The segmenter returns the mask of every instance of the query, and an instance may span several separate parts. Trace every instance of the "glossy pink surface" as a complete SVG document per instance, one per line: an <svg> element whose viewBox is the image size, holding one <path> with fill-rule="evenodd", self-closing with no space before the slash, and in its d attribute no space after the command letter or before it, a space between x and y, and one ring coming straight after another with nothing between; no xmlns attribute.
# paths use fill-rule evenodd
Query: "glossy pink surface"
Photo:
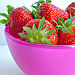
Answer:
<svg viewBox="0 0 75 75"><path fill-rule="evenodd" d="M5 30L6 39L8 44L8 46L13 57L16 63L20 68L23 72L25 72L26 75L75 75L75 45L50 45L36 44L22 41L13 37L9 32L9 25L8 25Z"/></svg>

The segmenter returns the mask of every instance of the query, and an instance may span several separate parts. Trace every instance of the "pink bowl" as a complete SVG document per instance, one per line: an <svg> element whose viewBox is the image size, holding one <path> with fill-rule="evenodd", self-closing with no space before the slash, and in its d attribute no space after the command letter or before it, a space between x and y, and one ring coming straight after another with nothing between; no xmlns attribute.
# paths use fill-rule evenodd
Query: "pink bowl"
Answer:
<svg viewBox="0 0 75 75"><path fill-rule="evenodd" d="M8 25L5 30L6 40L7 40L8 46L13 57L16 63L20 68L26 75L75 75L75 45L50 45L36 44L22 41L13 37L9 32L9 25Z"/></svg>

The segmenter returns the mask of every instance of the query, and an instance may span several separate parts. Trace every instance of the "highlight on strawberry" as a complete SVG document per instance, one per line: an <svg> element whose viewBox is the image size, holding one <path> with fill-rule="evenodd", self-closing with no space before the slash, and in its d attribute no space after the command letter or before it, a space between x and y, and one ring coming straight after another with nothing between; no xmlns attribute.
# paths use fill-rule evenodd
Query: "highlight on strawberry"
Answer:
<svg viewBox="0 0 75 75"><path fill-rule="evenodd" d="M35 19L28 22L23 28L24 29L22 33L18 33L19 36L26 39L23 41L27 41L33 43L44 44L53 45L53 44L57 45L58 39L58 35L56 30L53 25L46 20L45 20L44 16L42 19ZM26 32L27 32L27 33L26 34Z"/></svg>
<svg viewBox="0 0 75 75"><path fill-rule="evenodd" d="M75 17L74 15L73 18L71 14L70 13L70 18L69 18L64 22L63 23L63 19L62 17L60 22L58 17L58 24L54 19L53 21L58 25L55 27L59 33L59 39L58 44L61 45L66 45L75 44L75 21L73 20Z"/></svg>

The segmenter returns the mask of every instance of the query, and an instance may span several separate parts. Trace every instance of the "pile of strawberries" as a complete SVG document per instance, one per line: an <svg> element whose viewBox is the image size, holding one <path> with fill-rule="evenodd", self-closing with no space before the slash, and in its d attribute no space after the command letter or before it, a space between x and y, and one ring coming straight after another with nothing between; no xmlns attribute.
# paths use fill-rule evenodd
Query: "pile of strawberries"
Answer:
<svg viewBox="0 0 75 75"><path fill-rule="evenodd" d="M9 25L9 30L10 34L16 38L20 38L23 41L25 41L33 43L41 44L56 45L66 45L75 44L75 2L71 3L66 9L65 11L59 8L52 4L51 5L51 0L45 0L47 1L42 0L39 0L39 1L33 4L32 5L32 9L33 7L32 11L31 11L26 7L25 6L19 7L15 9L15 8L9 5L7 6L8 10L8 14L2 13L0 13L0 15L6 17L6 19L4 19L0 20L0 23L7 25L5 26Z"/></svg>

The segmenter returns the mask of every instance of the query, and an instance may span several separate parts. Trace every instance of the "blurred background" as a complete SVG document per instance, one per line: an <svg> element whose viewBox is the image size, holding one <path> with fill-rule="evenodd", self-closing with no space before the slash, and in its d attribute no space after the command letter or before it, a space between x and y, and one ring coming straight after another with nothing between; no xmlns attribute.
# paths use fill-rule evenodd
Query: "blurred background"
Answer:
<svg viewBox="0 0 75 75"><path fill-rule="evenodd" d="M8 48L6 41L4 32L5 26L2 24L0 24L0 75L25 75L18 67L12 57ZM7 13L7 7L5 6L10 5L16 7L14 8L22 6L27 6L31 11L31 7L30 7L32 4L33 3L39 0L0 0L0 14L2 12ZM65 10L70 3L75 2L75 0L52 0L52 4L53 4L62 9ZM4 18L0 16L0 19Z"/></svg>

